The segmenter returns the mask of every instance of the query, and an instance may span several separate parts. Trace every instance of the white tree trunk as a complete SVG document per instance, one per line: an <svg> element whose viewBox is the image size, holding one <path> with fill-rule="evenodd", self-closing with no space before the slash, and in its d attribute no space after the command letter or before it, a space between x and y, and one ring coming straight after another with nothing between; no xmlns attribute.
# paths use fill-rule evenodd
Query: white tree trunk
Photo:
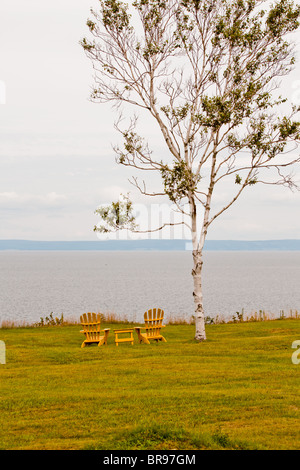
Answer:
<svg viewBox="0 0 300 470"><path fill-rule="evenodd" d="M192 272L194 288L193 293L195 309L195 340L200 341L206 340L205 323L205 318L203 304L202 279L202 272L203 260L202 253L207 230L206 229L206 225L208 217L208 210L205 214L199 242L198 243L197 228L197 210L194 198L190 197L191 217L193 256L193 268Z"/></svg>
<svg viewBox="0 0 300 470"><path fill-rule="evenodd" d="M193 251L193 255L194 265L192 273L193 277L194 286L193 297L194 295L195 313L195 339L200 342L206 340L205 323L205 318L203 304L202 281L202 265L203 267L202 251Z"/></svg>
<svg viewBox="0 0 300 470"><path fill-rule="evenodd" d="M193 268L192 272L194 285L194 292L193 292L195 308L195 339L200 342L206 340L205 323L205 318L203 304L202 277L203 257L203 250L209 224L210 207L215 181L215 170L217 154L216 152L218 139L218 130L217 132L214 144L214 150L212 160L210 183L207 195L199 241L197 235L198 232L197 227L197 208L195 202L195 198L190 194L189 199L191 210L190 214L191 216L191 226L193 250Z"/></svg>

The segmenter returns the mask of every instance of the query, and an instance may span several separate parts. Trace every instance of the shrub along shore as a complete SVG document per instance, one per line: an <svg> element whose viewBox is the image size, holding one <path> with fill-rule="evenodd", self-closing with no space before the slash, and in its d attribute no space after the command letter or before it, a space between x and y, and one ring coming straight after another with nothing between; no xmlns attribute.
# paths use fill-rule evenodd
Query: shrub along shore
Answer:
<svg viewBox="0 0 300 470"><path fill-rule="evenodd" d="M279 315L261 309L250 313L245 313L244 308L229 317L218 313L215 317L207 316L205 318L205 324L220 324L250 322L256 322L289 319L300 319L300 313L296 310L291 309L288 311L280 310ZM63 313L57 316L52 312L48 316L40 317L39 321L33 322L19 321L3 320L0 324L0 329L17 328L29 328L51 326L65 326L76 325L80 324L79 320L71 317L65 318ZM95 312L100 314L102 323L119 324L141 324L133 319L129 319L125 316L121 316L114 313L107 313ZM177 315L175 316L167 316L164 323L168 325L192 325L195 323L193 314L187 318L187 315Z"/></svg>

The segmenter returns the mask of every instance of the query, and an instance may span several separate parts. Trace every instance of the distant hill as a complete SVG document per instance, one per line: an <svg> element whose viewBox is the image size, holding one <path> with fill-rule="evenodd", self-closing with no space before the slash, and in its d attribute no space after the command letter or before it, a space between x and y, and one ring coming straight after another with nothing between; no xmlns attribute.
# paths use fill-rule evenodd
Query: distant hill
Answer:
<svg viewBox="0 0 300 470"><path fill-rule="evenodd" d="M180 251L191 250L191 241L178 239L176 240L137 240L79 241L42 241L20 240L0 240L0 250L34 250L53 251L60 250L69 251L73 250L78 251L160 251ZM271 240L251 241L229 240L206 240L205 247L206 251L300 251L300 240L288 240Z"/></svg>

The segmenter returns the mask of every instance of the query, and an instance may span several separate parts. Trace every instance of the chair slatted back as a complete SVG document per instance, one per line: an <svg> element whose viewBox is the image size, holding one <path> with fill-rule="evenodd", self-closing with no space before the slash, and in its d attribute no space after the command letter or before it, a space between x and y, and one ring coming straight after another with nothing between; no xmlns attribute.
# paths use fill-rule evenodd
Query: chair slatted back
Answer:
<svg viewBox="0 0 300 470"><path fill-rule="evenodd" d="M84 314L80 316L80 320L83 327L84 334L86 335L86 340L89 341L95 341L93 342L99 341L100 335L101 316L98 314L89 312L86 314L85 312Z"/></svg>
<svg viewBox="0 0 300 470"><path fill-rule="evenodd" d="M154 308L147 311L144 314L145 327L147 335L149 338L154 337L156 337L160 335L160 331L162 327L162 323L164 316L164 310L163 310L159 308L158 309Z"/></svg>

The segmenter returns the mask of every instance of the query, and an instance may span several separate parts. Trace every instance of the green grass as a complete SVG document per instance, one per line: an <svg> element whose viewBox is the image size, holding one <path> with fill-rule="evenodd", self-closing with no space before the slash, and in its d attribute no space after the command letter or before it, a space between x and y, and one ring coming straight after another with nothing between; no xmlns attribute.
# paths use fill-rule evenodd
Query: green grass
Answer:
<svg viewBox="0 0 300 470"><path fill-rule="evenodd" d="M193 339L194 325L169 325L163 330L168 343L138 344L135 336L135 344L114 345L113 328L118 328L118 324L104 325L111 328L108 347L92 346L80 349L83 335L79 333L80 326L0 329L0 339L6 343L6 365L0 365L0 449L245 449L300 449L299 423L300 413L299 379L300 365L291 364L292 342L300 338L300 320L275 320L266 322L207 325L208 341L198 344Z"/></svg>

